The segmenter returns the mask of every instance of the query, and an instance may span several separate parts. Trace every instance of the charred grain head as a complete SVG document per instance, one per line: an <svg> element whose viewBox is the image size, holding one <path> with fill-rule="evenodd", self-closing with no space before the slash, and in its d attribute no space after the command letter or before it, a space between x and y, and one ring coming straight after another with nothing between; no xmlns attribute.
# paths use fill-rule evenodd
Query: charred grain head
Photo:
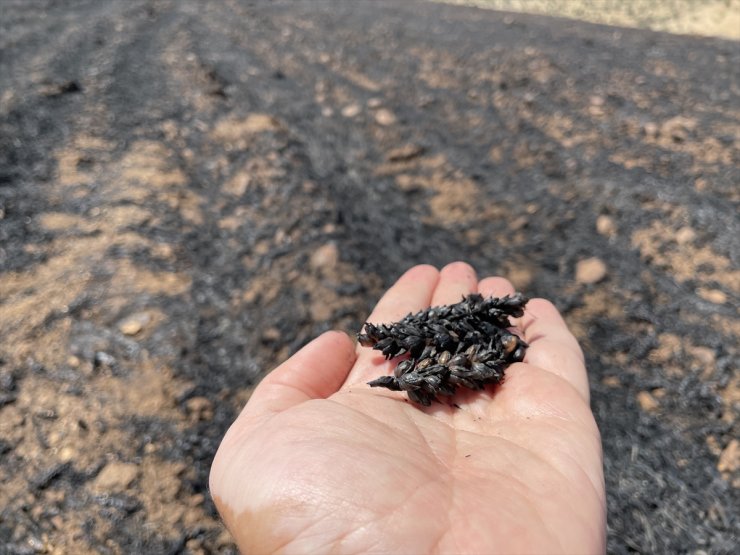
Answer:
<svg viewBox="0 0 740 555"><path fill-rule="evenodd" d="M488 383L502 383L507 365L523 360L528 344L507 329L511 327L511 318L522 317L528 299L519 292L509 296L485 298L478 294L468 295L456 304L433 307L407 316L397 322L377 325L367 322L358 337L359 344L382 352L387 359L408 355L396 365L393 376L382 376L368 383L373 387L383 387L396 391L406 391L410 400L425 406L438 399L438 395L453 396L458 386L480 391Z"/></svg>

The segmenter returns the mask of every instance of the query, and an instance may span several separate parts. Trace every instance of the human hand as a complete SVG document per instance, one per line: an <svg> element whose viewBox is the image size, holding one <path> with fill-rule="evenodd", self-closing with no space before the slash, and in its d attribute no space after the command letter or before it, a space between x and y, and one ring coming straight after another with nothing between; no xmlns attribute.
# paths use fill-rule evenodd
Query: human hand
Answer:
<svg viewBox="0 0 740 555"><path fill-rule="evenodd" d="M224 520L244 554L285 553L597 553L605 550L605 497L600 436L589 406L589 388L582 352L554 306L543 299L532 299L515 325L529 345L524 362L509 366L504 383L481 391L459 390L452 400L459 408L439 402L426 409L407 401L404 393L369 388L365 382L392 371L394 364L375 351L357 346L343 333L325 332L264 378L223 440L211 469L210 490ZM503 296L515 290L503 277L479 280L469 265L454 262L440 272L431 266L412 267L384 295L367 321L385 324L432 305L451 304L476 291L485 296Z"/></svg>

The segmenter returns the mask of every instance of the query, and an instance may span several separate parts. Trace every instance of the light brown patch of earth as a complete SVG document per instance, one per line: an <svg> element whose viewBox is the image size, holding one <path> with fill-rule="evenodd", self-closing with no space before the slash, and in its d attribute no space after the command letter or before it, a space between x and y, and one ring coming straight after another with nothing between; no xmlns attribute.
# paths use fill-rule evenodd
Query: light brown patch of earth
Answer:
<svg viewBox="0 0 740 555"><path fill-rule="evenodd" d="M715 252L709 246L697 246L690 242L679 243L676 239L676 230L670 225L662 221L654 221L649 227L636 230L632 234L631 238L633 246L639 250L642 258L645 262L667 272L680 282L694 280L704 284L715 282L720 284L736 294L740 294L740 270L736 269L729 259L725 256Z"/></svg>
<svg viewBox="0 0 740 555"><path fill-rule="evenodd" d="M596 23L628 27L645 28L673 33L724 37L736 40L740 38L740 0L704 0L700 2L655 2L651 0L602 0L595 2L588 0L436 0L454 4L474 5L484 8L515 12L521 12L584 20Z"/></svg>
<svg viewBox="0 0 740 555"><path fill-rule="evenodd" d="M229 116L219 121L211 133L211 139L230 145L234 148L243 149L247 147L251 138L255 135L265 132L275 131L281 128L280 123L272 115L261 113L253 113L243 117Z"/></svg>
<svg viewBox="0 0 740 555"><path fill-rule="evenodd" d="M717 466L718 470L723 473L729 473L738 471L740 468L740 442L736 439L732 439L726 447L721 452Z"/></svg>

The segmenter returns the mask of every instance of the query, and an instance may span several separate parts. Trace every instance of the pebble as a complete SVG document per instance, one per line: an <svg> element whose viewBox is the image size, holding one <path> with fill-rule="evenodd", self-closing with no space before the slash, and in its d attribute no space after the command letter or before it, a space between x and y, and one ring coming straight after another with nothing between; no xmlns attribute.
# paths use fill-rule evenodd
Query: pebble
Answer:
<svg viewBox="0 0 740 555"><path fill-rule="evenodd" d="M150 322L151 318L150 314L146 312L140 312L131 315L119 322L118 327L119 331L125 335L131 336L136 335L141 332L144 327Z"/></svg>
<svg viewBox="0 0 740 555"><path fill-rule="evenodd" d="M379 125L386 126L390 126L396 123L397 120L395 115L389 110L384 108L380 108L375 114L375 120Z"/></svg>
<svg viewBox="0 0 740 555"><path fill-rule="evenodd" d="M616 235L617 231L617 227L615 222L613 218L607 215L599 215L596 221L596 228L598 233L603 236L612 237Z"/></svg>
<svg viewBox="0 0 740 555"><path fill-rule="evenodd" d="M339 250L335 243L329 242L320 247L311 255L310 262L310 267L315 271L324 271L334 269L337 265L339 258Z"/></svg>
<svg viewBox="0 0 740 555"><path fill-rule="evenodd" d="M111 355L103 351L97 351L94 355L94 363L95 367L112 367L116 365L116 359Z"/></svg>
<svg viewBox="0 0 740 555"><path fill-rule="evenodd" d="M275 342L279 340L281 336L280 330L275 327L270 327L265 330L262 335L262 340L265 342Z"/></svg>
<svg viewBox="0 0 740 555"><path fill-rule="evenodd" d="M341 111L342 116L346 118L353 118L360 114L361 108L358 104L351 104L344 107Z"/></svg>
<svg viewBox="0 0 740 555"><path fill-rule="evenodd" d="M677 231L675 236L676 242L680 245L684 245L692 242L696 237L696 233L691 227L685 226L687 227L683 227Z"/></svg>
<svg viewBox="0 0 740 555"><path fill-rule="evenodd" d="M723 291L715 289L703 288L697 289L697 294L703 299L712 303L717 304L723 304L727 302L727 295Z"/></svg>
<svg viewBox="0 0 740 555"><path fill-rule="evenodd" d="M92 487L98 491L117 491L124 490L130 486L134 480L138 477L139 469L137 465L129 463L115 462L111 462L104 467L95 479Z"/></svg>
<svg viewBox="0 0 740 555"><path fill-rule="evenodd" d="M252 288L245 291L242 295L242 300L246 303L251 304L257 301L260 295L260 291L256 288Z"/></svg>
<svg viewBox="0 0 740 555"><path fill-rule="evenodd" d="M62 462L67 462L73 460L77 455L76 451L72 447L66 446L61 448L59 452L59 460Z"/></svg>
<svg viewBox="0 0 740 555"><path fill-rule="evenodd" d="M647 412L651 412L658 408L659 404L657 400L649 392L645 391L640 391L637 395L637 400L642 410Z"/></svg>
<svg viewBox="0 0 740 555"><path fill-rule="evenodd" d="M391 150L387 154L386 159L391 162L408 161L413 159L423 154L424 150L420 145L408 144Z"/></svg>
<svg viewBox="0 0 740 555"><path fill-rule="evenodd" d="M604 262L598 258L594 257L579 261L576 266L576 282L583 284L594 284L599 282L605 278L607 274L607 268Z"/></svg>

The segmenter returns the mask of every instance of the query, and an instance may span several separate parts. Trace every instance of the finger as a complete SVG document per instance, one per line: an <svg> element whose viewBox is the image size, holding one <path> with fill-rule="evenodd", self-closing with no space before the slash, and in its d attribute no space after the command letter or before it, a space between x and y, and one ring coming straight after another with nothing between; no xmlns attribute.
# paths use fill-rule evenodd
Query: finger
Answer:
<svg viewBox="0 0 740 555"><path fill-rule="evenodd" d="M436 306L456 303L461 301L463 297L476 292L478 283L475 270L468 264L463 262L454 262L444 267L441 271L436 288L432 296L431 305Z"/></svg>
<svg viewBox="0 0 740 555"><path fill-rule="evenodd" d="M525 341L529 343L524 362L532 364L557 375L565 379L573 385L585 399L589 400L589 388L583 353L576 339L571 333L556 307L550 302L544 299L531 299L526 306L524 316L519 320L518 325L523 331Z"/></svg>
<svg viewBox="0 0 740 555"><path fill-rule="evenodd" d="M410 313L414 313L429 307L432 295L439 278L439 271L431 265L420 265L412 268L399 278L397 282L384 294L369 317L367 321L376 324L391 323L400 319ZM359 383L363 383L382 375L391 373L391 366L378 351L357 344L357 360L345 383L347 386Z"/></svg>
<svg viewBox="0 0 740 555"><path fill-rule="evenodd" d="M268 374L256 388L240 417L259 417L283 411L298 404L312 399L325 398L336 392L344 381L355 360L354 342L343 332L331 331L323 334L309 343L282 364Z"/></svg>
<svg viewBox="0 0 740 555"><path fill-rule="evenodd" d="M502 277L488 277L480 281L478 288L479 293L485 297L501 297L513 294L515 289L509 280Z"/></svg>
<svg viewBox="0 0 740 555"><path fill-rule="evenodd" d="M519 332L530 345L526 353L524 362L532 364L563 378L573 385L585 399L589 399L588 381L582 352L575 337L569 331L566 324L553 304L543 299L533 299L526 305L524 317L513 321ZM484 296L499 297L515 293L515 289L508 280L498 277L489 277L479 283L479 292Z"/></svg>

